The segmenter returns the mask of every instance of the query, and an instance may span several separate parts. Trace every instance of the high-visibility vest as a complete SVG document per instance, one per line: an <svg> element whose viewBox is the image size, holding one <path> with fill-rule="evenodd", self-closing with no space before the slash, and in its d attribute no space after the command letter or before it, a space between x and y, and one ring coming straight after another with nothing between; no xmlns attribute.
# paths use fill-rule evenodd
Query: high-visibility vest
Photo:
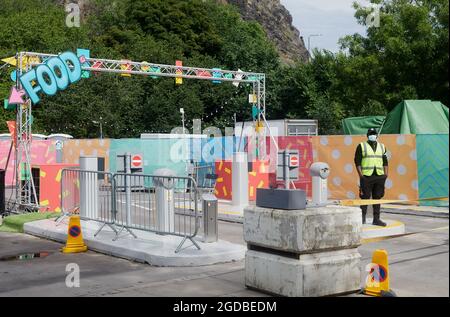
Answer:
<svg viewBox="0 0 450 317"><path fill-rule="evenodd" d="M383 157L386 151L385 145L381 143L377 143L376 151L374 151L370 144L366 142L361 143L362 153L362 162L361 166L362 168L362 172L364 176L372 176L376 168L378 175L384 175L384 164Z"/></svg>

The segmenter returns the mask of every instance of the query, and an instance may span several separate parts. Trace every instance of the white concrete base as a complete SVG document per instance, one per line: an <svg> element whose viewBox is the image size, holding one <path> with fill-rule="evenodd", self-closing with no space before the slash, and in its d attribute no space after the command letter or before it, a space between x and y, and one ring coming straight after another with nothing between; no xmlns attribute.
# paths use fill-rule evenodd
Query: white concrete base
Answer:
<svg viewBox="0 0 450 317"><path fill-rule="evenodd" d="M248 206L233 206L231 202L222 200L218 200L218 220L223 221L238 223L243 223L244 209ZM202 215L202 203L198 203L198 213ZM175 203L175 207L178 208L183 209L183 203ZM191 210L191 214L195 213ZM189 212L188 210L183 212Z"/></svg>
<svg viewBox="0 0 450 317"><path fill-rule="evenodd" d="M272 254L249 250L246 255L245 276L246 286L251 288L278 295L292 297L313 297L334 295L358 291L361 287L360 282L361 276L360 259L361 257L357 249L344 250L303 255L299 255L299 260Z"/></svg>
<svg viewBox="0 0 450 317"><path fill-rule="evenodd" d="M168 235L164 236L138 230L132 230L139 237L136 239L129 235L124 231L121 236L117 241L112 241L115 236L114 232L109 227L105 227L101 233L96 237L93 237L98 227L98 223L86 221L81 222L84 241L89 249L109 255L149 264L155 266L184 267L203 266L242 260L245 256L246 247L228 242L220 240L216 243L201 243L201 236L195 239L201 248L201 250L197 250L188 239L185 243L181 252L175 254L175 250L182 240L182 238ZM67 238L67 218L58 226L54 220L45 220L27 223L24 226L24 233L65 243Z"/></svg>
<svg viewBox="0 0 450 317"><path fill-rule="evenodd" d="M239 223L243 223L244 215L244 211L247 206L237 206L233 205L231 201L219 200L219 204L218 213L219 220L221 220Z"/></svg>
<svg viewBox="0 0 450 317"><path fill-rule="evenodd" d="M386 237L400 235L405 234L406 232L405 224L401 222L397 221L382 219L387 225L386 227L382 227L371 225L373 219L367 219L367 224L363 225L361 237L363 239L369 239Z"/></svg>
<svg viewBox="0 0 450 317"><path fill-rule="evenodd" d="M303 210L294 210L290 211L273 209L262 208L253 206L246 209L244 215L244 239L249 244L271 249L287 252L300 253L305 253L318 252L345 248L356 247L360 245L360 234L362 225L361 220L361 213L358 208L337 206L332 206L310 208Z"/></svg>

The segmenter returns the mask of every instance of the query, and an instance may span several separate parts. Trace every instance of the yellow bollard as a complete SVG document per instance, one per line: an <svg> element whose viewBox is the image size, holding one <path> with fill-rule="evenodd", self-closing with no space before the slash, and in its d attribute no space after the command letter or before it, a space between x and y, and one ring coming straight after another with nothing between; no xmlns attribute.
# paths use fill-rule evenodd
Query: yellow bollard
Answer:
<svg viewBox="0 0 450 317"><path fill-rule="evenodd" d="M63 253L78 253L87 251L87 247L84 243L81 230L80 216L76 215L77 216L71 216L69 221L68 232L68 236L67 240L66 245L62 250Z"/></svg>
<svg viewBox="0 0 450 317"><path fill-rule="evenodd" d="M376 250L373 255L372 261L369 273L363 293L370 296L381 297L396 297L396 295L390 288L390 278L388 258L388 254L386 250Z"/></svg>

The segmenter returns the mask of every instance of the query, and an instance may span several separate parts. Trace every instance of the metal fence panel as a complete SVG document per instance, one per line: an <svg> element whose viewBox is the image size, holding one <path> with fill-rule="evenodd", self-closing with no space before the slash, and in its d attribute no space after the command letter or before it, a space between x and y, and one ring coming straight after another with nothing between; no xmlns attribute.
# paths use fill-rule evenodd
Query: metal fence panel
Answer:
<svg viewBox="0 0 450 317"><path fill-rule="evenodd" d="M198 244L193 239L198 233L200 224L198 210L198 190L196 181L192 177L159 176L136 174L115 174L74 169L64 169L62 173L61 188L61 202L63 217L78 213L81 219L98 222L102 224L95 236L107 225L112 228L116 235L115 240L119 239L121 233L125 230L136 238L132 230L141 230L163 235L172 235L182 237L182 241L175 252L179 252L184 243L189 240L199 249Z"/></svg>
<svg viewBox="0 0 450 317"><path fill-rule="evenodd" d="M79 170L80 169L65 169L62 171L61 184L61 199L62 217L58 218L59 223L65 216L69 216L75 214L79 215L81 219L86 220L95 221L103 224L95 234L95 237L107 224L117 235L117 231L113 225L115 221L113 212L114 208L113 204L114 202L113 197L114 193L111 181L113 180L112 174L103 172Z"/></svg>
<svg viewBox="0 0 450 317"><path fill-rule="evenodd" d="M167 234L184 237L191 239L196 236L199 226L197 206L197 187L194 179L187 177L169 177L133 174L114 174L114 184L121 184L121 186L115 186L115 224L125 228L142 230L162 234ZM141 184L138 186L133 186L133 184Z"/></svg>

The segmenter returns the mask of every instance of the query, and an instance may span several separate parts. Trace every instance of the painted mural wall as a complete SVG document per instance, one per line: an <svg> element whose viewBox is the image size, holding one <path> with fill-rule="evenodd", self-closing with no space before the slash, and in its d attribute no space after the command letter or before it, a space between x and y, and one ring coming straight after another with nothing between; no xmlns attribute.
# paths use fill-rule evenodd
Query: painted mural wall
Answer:
<svg viewBox="0 0 450 317"><path fill-rule="evenodd" d="M64 168L75 168L79 165L59 164L48 164L44 165L37 165L32 167L39 168L39 188L36 188L39 196L40 206L42 206L41 211L47 212L61 212L61 186L62 172Z"/></svg>
<svg viewBox="0 0 450 317"><path fill-rule="evenodd" d="M448 196L448 135L383 135L380 140L387 146L390 163L390 175L386 184L386 199L411 200L422 198ZM359 181L354 163L354 154L358 144L367 139L363 136L320 136L316 137L287 137L278 139L279 149L299 149L301 160L300 178L295 187L309 191L311 195L311 179L308 170L312 162L326 161L331 167L331 175L329 179L330 199L353 199L359 196ZM158 168L169 167L181 176L188 174L185 162L188 158L177 156L173 160L173 152L181 149L175 145L178 140L143 140L139 139L105 140L92 139L94 140L68 140L63 143L63 164L79 164L79 156L96 156L105 158L105 171L117 172L116 156L128 152L135 154L142 154L144 159L144 173L151 174ZM223 154L211 152L219 179L216 190L220 199L231 199L231 163L229 163L230 153ZM45 141L37 140L33 142L32 159L33 165L50 165L56 163L55 141ZM273 186L275 174L266 171L266 163L258 163L250 176L249 193L253 200L257 188ZM7 158L10 142L1 140L0 145L0 168L3 168ZM13 181L14 156L12 156L6 176L7 185L11 185ZM203 144L225 143L224 139L211 141L202 141ZM269 138L267 142L271 157L277 151L271 150ZM273 171L273 167L269 166L269 170ZM260 172L262 165L264 172Z"/></svg>
<svg viewBox="0 0 450 317"><path fill-rule="evenodd" d="M354 162L354 157L356 149L359 143L368 140L363 136L320 136L313 137L314 159L315 162L325 162L329 164L331 169L331 175L328 182L329 186L330 198L335 199L354 199L359 197L359 179ZM385 144L388 152L390 171L386 184L386 199L401 200L417 200L419 196L419 186L417 168L417 160L416 139L415 135L383 135L379 141Z"/></svg>
<svg viewBox="0 0 450 317"><path fill-rule="evenodd" d="M64 142L63 151L63 163L68 164L74 164L78 165L80 156L86 156L101 157L105 159L105 170L109 170L110 162L110 149L111 139L81 139L79 140L68 140Z"/></svg>
<svg viewBox="0 0 450 317"><path fill-rule="evenodd" d="M435 135L417 135L417 148L418 166L419 186L420 198L423 199L441 197L448 197L449 193L449 134L437 134ZM420 205L439 206L449 206L449 202L431 201L422 201Z"/></svg>
<svg viewBox="0 0 450 317"><path fill-rule="evenodd" d="M56 147L55 145L56 141L52 140L34 140L32 143L32 150L31 159L32 165L56 164ZM11 143L9 140L0 140L0 168L5 170L5 167ZM14 184L14 169L15 159L14 148L7 168L6 177L6 185L10 186Z"/></svg>

